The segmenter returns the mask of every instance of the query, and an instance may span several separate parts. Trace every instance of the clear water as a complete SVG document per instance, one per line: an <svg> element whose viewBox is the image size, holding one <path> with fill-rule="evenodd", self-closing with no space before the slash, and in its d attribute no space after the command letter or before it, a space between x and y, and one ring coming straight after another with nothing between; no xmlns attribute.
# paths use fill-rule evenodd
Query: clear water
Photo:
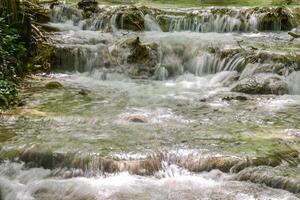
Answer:
<svg viewBox="0 0 300 200"><path fill-rule="evenodd" d="M209 47L217 47L223 49L239 48L236 41L242 40L245 47L254 45L266 52L286 53L297 52L297 40L291 46L287 32L241 33L198 33L186 31L162 33L155 25L156 31L147 31L142 33L117 31L112 33L104 33L99 31L83 30L78 26L67 23L51 23L62 30L51 36L58 46L70 49L74 54L62 54L64 65L53 74L42 77L40 81L29 79L28 84L32 86L22 92L27 105L7 112L0 116L1 146L1 158L17 158L21 152L34 152L31 162L38 162L36 158L46 152L64 155L84 155L93 158L94 154L101 158L112 159L121 162L133 162L145 159L150 155L158 154L175 155L180 159L202 156L201 158L226 156L236 159L241 159L265 156L278 152L285 152L292 149L300 151L300 118L299 73L294 73L287 77L291 93L283 96L267 95L246 95L247 101L228 100L228 97L244 95L230 92L230 87L226 82L237 73L234 66L228 70L221 67L207 74L211 66L221 66L210 62L202 63L203 59L193 55L197 52L205 51ZM235 174L224 173L216 169L209 172L194 172L172 163L172 159L165 159L159 165L159 169L149 176L136 175L127 169L117 173L111 173L90 169L71 169L66 166L52 169L36 168L21 162L3 162L0 166L0 178L1 198L7 200L29 200L110 199L298 199L297 195L284 190L274 189L260 184L238 181ZM117 42L136 36L143 42L157 42L162 48L161 61L185 71L163 81L132 79L125 74L114 71L104 72L99 63L106 59L107 52ZM51 80L57 80L65 86L60 89L49 90L44 88L44 84ZM77 61L84 58L88 61L83 64ZM175 51L184 49L184 53L179 54ZM297 175L294 180L300 181ZM78 51L83 53L76 56Z"/></svg>

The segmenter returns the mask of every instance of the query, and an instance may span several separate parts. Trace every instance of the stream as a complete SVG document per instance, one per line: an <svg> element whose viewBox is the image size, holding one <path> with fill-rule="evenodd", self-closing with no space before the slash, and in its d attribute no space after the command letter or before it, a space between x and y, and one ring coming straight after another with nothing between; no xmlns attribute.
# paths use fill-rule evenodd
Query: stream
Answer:
<svg viewBox="0 0 300 200"><path fill-rule="evenodd" d="M46 25L56 30L48 34L57 49L53 61L55 68L51 74L40 74L26 82L31 86L21 91L26 103L23 107L16 108L0 116L0 159L0 200L76 200L179 199L193 200L198 199L293 200L300 199L300 85L299 38L292 41L287 32L291 30L297 31L297 24L286 17L300 11L295 8L280 12L284 17L268 20L264 19L268 12L244 7L221 8L161 8L99 5L94 13L80 10L73 5L58 5L53 8L51 22ZM263 80L275 75L271 82L271 89L252 90L246 94L234 89L239 81L256 75ZM47 89L44 85L50 81L57 81L62 84L63 88ZM276 85L280 78L286 85L286 89Z"/></svg>

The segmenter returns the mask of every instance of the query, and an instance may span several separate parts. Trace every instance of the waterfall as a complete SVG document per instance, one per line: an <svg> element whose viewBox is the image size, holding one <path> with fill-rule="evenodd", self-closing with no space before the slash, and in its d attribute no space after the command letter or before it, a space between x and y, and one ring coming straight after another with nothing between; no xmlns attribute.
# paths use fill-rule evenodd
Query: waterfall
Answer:
<svg viewBox="0 0 300 200"><path fill-rule="evenodd" d="M116 20L118 15L116 14L115 13L112 17L110 23L111 21L111 25L113 32L117 32L118 30L116 23ZM123 20L122 21L123 23Z"/></svg>
<svg viewBox="0 0 300 200"><path fill-rule="evenodd" d="M79 21L83 19L82 12L79 10L73 7L66 5L61 5L59 6L54 6L52 10L51 11L51 21L54 22L65 22L70 20L75 24L73 25L78 25Z"/></svg>
<svg viewBox="0 0 300 200"><path fill-rule="evenodd" d="M211 13L205 13L200 15L191 17L192 16L169 16L170 26L169 31L187 31L187 30L195 32L221 32L219 33L225 32L244 31L244 32L257 30L258 26L258 19L256 15L247 16L247 15L240 13L236 16L222 15L215 15Z"/></svg>
<svg viewBox="0 0 300 200"><path fill-rule="evenodd" d="M208 74L212 74L223 71L241 71L244 67L244 58L237 54L235 56L228 58L221 59L219 56L208 53L204 53L203 55L199 56L192 60L189 66L190 71L196 75L201 76L199 75Z"/></svg>
<svg viewBox="0 0 300 200"><path fill-rule="evenodd" d="M295 71L297 72L294 72L287 77L287 80L289 88L289 92L292 94L299 94L300 96L300 71Z"/></svg>
<svg viewBox="0 0 300 200"><path fill-rule="evenodd" d="M150 15L146 14L144 17L144 22L146 30L151 31L162 31L156 20Z"/></svg>
<svg viewBox="0 0 300 200"><path fill-rule="evenodd" d="M298 22L293 22L293 10L288 10L280 11L271 9L267 10L244 9L246 8L236 9L233 8L229 9L222 8L218 9L211 8L207 9L191 10L186 11L185 13L179 10L178 11L162 10L149 8L135 7L130 6L126 7L102 8L101 12L95 13L87 19L83 19L83 11L79 10L74 6L66 5L53 6L51 17L53 22L65 22L69 20L73 21L74 25L78 25L79 21L88 21L84 29L95 30L116 31L119 29L126 29L136 31L137 29L141 29L153 31L160 31L162 30L166 32L182 31L205 32L217 32L221 33L226 32L251 32L259 30L262 31L274 31L289 30L297 26ZM107 27L111 25L111 29ZM144 14L145 13L152 13L150 14Z"/></svg>
<svg viewBox="0 0 300 200"><path fill-rule="evenodd" d="M250 76L254 74L255 72L255 71L259 65L260 64L254 64L248 63L250 64L247 64L245 68L242 72L239 79L241 80L242 79Z"/></svg>
<svg viewBox="0 0 300 200"><path fill-rule="evenodd" d="M168 78L169 74L167 69L166 68L166 67L159 65L156 69L154 75L154 79L159 80L166 80Z"/></svg>
<svg viewBox="0 0 300 200"><path fill-rule="evenodd" d="M73 71L84 72L91 72L96 69L100 69L111 66L112 64L111 60L110 59L108 50L106 46L102 44L97 44L99 45L86 45L82 46L80 45L76 46L72 46L60 47L57 52L56 57L56 59L54 60L56 68L59 70Z"/></svg>

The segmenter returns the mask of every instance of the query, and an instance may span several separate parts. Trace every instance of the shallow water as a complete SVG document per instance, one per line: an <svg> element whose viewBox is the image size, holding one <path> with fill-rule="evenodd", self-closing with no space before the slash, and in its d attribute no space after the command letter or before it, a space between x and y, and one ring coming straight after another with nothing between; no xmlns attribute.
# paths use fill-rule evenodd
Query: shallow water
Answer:
<svg viewBox="0 0 300 200"><path fill-rule="evenodd" d="M104 199L152 199L224 199L245 199L249 200L256 199L270 199L274 200L278 199L293 200L298 198L284 191L272 189L245 182L243 183L232 180L231 176L222 173L216 170L198 174L193 174L174 166L168 166L163 170L158 172L155 177L144 177L131 175L126 172L105 177L83 178L64 179L51 177L51 172L47 170L35 168L31 169L22 169L22 165L18 164L3 164L0 169L1 178L0 182L2 190L1 191L7 199L21 199L25 200L38 199L38 200L61 199L65 200L70 199L93 199L97 200ZM13 178L14 181L9 180Z"/></svg>
<svg viewBox="0 0 300 200"><path fill-rule="evenodd" d="M242 41L242 48L257 47L263 52L271 52L281 54L298 53L297 45L291 45L290 39L286 32L212 33L199 33L187 31L162 32L155 26L156 31L136 32L128 32L120 30L110 33L88 30L81 30L80 24L76 27L71 21L63 23L54 22L49 25L62 29L51 36L59 48L66 49L60 56L59 64L52 75L39 75L43 81L28 79L29 88L22 92L27 104L0 116L1 146L1 158L14 160L19 162L3 162L0 166L0 176L1 198L8 200L17 199L23 200L80 199L297 199L298 189L276 186L287 190L273 189L262 184L264 177L257 177L258 184L240 181L230 168L240 161L246 160L246 168L250 159L261 158L268 161L269 155L276 155L284 161L279 166L287 165L285 169L299 169L299 162L289 157L289 151L300 151L300 117L299 72L294 72L286 77L290 90L289 94L280 96L272 95L247 95L230 92L232 80L241 70L242 57L233 58L229 64L209 53L209 49L216 48L223 50L241 48L237 41ZM176 73L159 81L151 79L133 79L118 65L114 66L110 56L117 45L128 38L138 37L144 43L156 42L160 47L160 60L163 65L171 65ZM44 84L51 80L57 80L63 84L63 88L50 90L44 88ZM287 171L285 175L298 185L300 178ZM128 52L119 51L121 57ZM243 76L251 75L251 71L243 74Z"/></svg>

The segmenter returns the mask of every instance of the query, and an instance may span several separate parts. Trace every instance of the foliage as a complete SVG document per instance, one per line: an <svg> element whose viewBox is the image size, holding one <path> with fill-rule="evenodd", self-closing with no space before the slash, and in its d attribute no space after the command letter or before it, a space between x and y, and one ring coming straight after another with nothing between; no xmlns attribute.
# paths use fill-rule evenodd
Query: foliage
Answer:
<svg viewBox="0 0 300 200"><path fill-rule="evenodd" d="M15 80L17 75L17 70L20 64L20 58L24 55L25 51L25 49L24 44L20 41L19 36L20 38L19 30L16 28L8 25L6 17L0 16L0 71L2 72L2 76L7 79L11 80Z"/></svg>
<svg viewBox="0 0 300 200"><path fill-rule="evenodd" d="M0 107L8 107L8 106L16 103L17 95L18 97L18 92L16 88L16 86L13 82L6 80L0 78ZM1 75L3 73L0 73L0 77Z"/></svg>
<svg viewBox="0 0 300 200"><path fill-rule="evenodd" d="M12 24L11 16L7 10L2 9L0 16L0 107L6 107L10 105L14 104L18 94L15 82L17 82L21 64L22 56L23 58L26 51L24 45L24 44L21 40L21 34L22 28Z"/></svg>
<svg viewBox="0 0 300 200"><path fill-rule="evenodd" d="M12 82L5 80L0 80L0 94L4 96L7 96L9 100L10 99L11 99L17 96L18 93L16 89L16 85Z"/></svg>

